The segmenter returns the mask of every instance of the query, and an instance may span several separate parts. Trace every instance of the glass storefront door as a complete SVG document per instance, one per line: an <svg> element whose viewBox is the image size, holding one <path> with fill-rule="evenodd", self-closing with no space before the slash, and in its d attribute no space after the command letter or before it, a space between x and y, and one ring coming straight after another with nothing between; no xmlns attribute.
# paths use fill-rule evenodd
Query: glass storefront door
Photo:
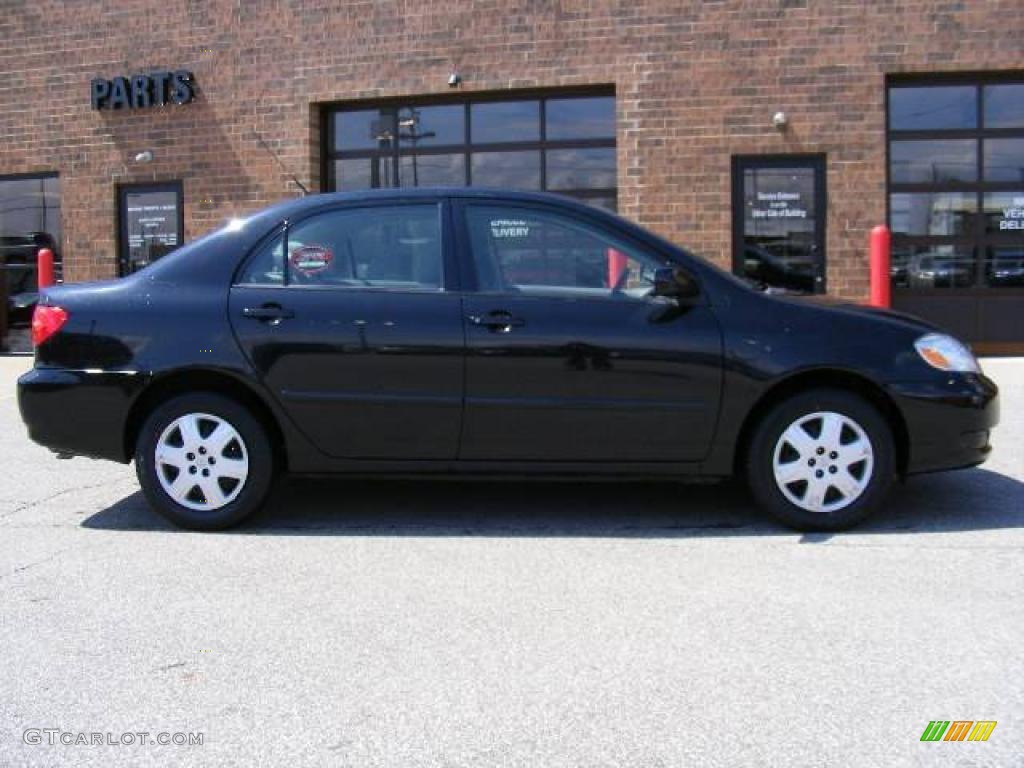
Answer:
<svg viewBox="0 0 1024 768"><path fill-rule="evenodd" d="M121 275L127 275L142 268L180 246L183 240L183 221L182 188L180 181L163 183L122 185L119 189L118 199L119 237L119 267Z"/></svg>
<svg viewBox="0 0 1024 768"><path fill-rule="evenodd" d="M736 274L769 289L800 293L820 293L826 290L825 255L825 158L820 155L740 156L733 158L733 269Z"/></svg>

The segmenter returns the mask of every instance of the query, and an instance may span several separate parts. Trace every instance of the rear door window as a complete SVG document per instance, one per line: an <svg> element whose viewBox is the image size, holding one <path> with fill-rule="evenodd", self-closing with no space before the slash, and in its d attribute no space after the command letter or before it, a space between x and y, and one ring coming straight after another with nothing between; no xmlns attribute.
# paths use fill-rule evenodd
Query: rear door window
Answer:
<svg viewBox="0 0 1024 768"><path fill-rule="evenodd" d="M440 205L432 203L331 210L300 220L259 247L242 272L240 282L245 284L331 287L439 291L443 284L443 255Z"/></svg>

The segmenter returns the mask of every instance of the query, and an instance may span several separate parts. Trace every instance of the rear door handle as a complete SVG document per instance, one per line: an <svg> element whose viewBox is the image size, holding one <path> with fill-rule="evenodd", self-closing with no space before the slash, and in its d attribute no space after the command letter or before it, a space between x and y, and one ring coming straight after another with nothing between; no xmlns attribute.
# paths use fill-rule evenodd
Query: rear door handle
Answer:
<svg viewBox="0 0 1024 768"><path fill-rule="evenodd" d="M510 313L506 311L495 310L485 315L467 315L468 322L473 325L486 328L492 332L509 333L513 327L521 327L525 325L525 320L515 317Z"/></svg>
<svg viewBox="0 0 1024 768"><path fill-rule="evenodd" d="M277 304L265 304L258 307L245 307L242 311L242 316L263 321L278 322L284 319L289 319L294 317L294 312Z"/></svg>

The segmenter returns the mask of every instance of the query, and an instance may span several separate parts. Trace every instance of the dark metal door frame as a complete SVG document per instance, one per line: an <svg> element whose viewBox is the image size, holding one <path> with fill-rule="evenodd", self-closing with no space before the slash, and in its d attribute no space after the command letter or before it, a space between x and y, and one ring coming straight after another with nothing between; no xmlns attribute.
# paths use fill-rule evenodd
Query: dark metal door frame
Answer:
<svg viewBox="0 0 1024 768"><path fill-rule="evenodd" d="M815 280L815 293L824 293L827 289L827 157L825 153L795 153L791 154L763 154L733 155L731 169L732 201L732 270L734 274L742 274L743 256L744 199L743 176L745 170L753 168L810 168L814 173L814 206L812 214L815 220L815 243L818 256Z"/></svg>

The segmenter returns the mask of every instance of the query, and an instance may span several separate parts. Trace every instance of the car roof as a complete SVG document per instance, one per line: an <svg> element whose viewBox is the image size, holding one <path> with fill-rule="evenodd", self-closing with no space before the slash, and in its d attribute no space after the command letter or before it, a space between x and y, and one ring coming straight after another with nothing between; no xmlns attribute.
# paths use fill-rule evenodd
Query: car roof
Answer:
<svg viewBox="0 0 1024 768"><path fill-rule="evenodd" d="M423 198L435 199L440 197L459 198L498 199L512 201L554 204L587 212L600 210L567 196L554 193L486 187L418 187L414 188L388 188L341 192L317 193L284 201L261 210L247 218L281 218L289 215L339 203L354 202L382 202Z"/></svg>

